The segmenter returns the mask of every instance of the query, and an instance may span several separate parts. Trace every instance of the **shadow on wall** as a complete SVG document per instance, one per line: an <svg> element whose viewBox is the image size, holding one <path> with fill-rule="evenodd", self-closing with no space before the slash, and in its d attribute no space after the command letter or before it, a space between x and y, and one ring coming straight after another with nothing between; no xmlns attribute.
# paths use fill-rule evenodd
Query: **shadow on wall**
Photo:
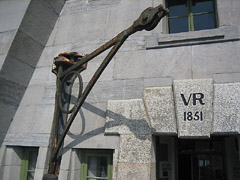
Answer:
<svg viewBox="0 0 240 180"><path fill-rule="evenodd" d="M80 133L76 135L70 132L68 132L68 136L75 140L72 141L72 142L66 145L65 146L62 151L62 154L66 153L70 149L86 140L91 138L96 135L103 134L104 132L106 127L116 127L120 125L124 126L136 136L136 138L143 140L147 140L147 137L142 135L144 134L148 134L152 131L149 125L146 121L145 119L131 119L127 118L124 116L108 110L107 113L109 118L113 120L113 121L105 123L105 126L103 126L88 132L89 133L84 133L85 129L85 124L87 123L83 113L81 109L79 112L82 120L82 128ZM106 118L106 112L86 102L85 102L82 107L83 108L90 111L103 118ZM139 128L141 128L143 133L142 134L137 134L136 133L138 132ZM116 135L120 135L117 132Z"/></svg>

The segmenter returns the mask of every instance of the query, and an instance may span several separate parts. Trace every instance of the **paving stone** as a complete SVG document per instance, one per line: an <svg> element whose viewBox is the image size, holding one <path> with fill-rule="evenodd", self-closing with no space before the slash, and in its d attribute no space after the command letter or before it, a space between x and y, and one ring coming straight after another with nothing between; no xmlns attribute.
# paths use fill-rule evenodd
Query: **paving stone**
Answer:
<svg viewBox="0 0 240 180"><path fill-rule="evenodd" d="M148 116L151 123L153 133L164 134L177 134L176 124L175 111L173 97L172 86L167 86L169 87L159 87L145 88L144 91L144 101Z"/></svg>
<svg viewBox="0 0 240 180"><path fill-rule="evenodd" d="M174 81L174 95L176 110L177 121L178 131L178 137L182 138L187 137L210 137L210 133L212 124L212 118L213 110L212 106L213 98L213 79L195 79L193 80L178 80Z"/></svg>

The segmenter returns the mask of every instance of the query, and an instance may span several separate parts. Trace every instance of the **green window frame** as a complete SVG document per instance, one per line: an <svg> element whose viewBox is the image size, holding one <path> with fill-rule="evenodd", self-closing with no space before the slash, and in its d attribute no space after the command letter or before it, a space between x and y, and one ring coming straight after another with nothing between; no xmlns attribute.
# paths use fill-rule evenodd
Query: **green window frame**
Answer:
<svg viewBox="0 0 240 180"><path fill-rule="evenodd" d="M30 148L27 147L23 148L21 161L21 165L20 180L31 180L35 177L34 176L36 165L38 154L38 148Z"/></svg>
<svg viewBox="0 0 240 180"><path fill-rule="evenodd" d="M168 7L170 11L170 12L167 17L167 32L170 33L175 33L193 31L208 29L213 29L218 27L217 9L216 0L166 0L166 7ZM212 8L208 8L210 7L208 3L212 3ZM182 12L179 12L180 8L182 8ZM203 24L207 22L209 22L209 24ZM179 22L180 18L182 23ZM187 7L183 7L184 4ZM198 22L200 22L201 20L202 24ZM203 4L206 3L205 5Z"/></svg>
<svg viewBox="0 0 240 180"><path fill-rule="evenodd" d="M111 150L83 150L81 154L81 180L104 180L112 180L112 167L113 155L113 151ZM103 163L107 168L108 169L103 171L105 172L104 175L107 171L107 173L105 177L101 175L102 176L89 176L88 172L91 171L91 160L93 160L97 163L93 164L95 165L95 170L94 168L96 174L99 174L99 172L103 170L100 169L102 168L100 164ZM96 171L99 170L101 170L100 171Z"/></svg>

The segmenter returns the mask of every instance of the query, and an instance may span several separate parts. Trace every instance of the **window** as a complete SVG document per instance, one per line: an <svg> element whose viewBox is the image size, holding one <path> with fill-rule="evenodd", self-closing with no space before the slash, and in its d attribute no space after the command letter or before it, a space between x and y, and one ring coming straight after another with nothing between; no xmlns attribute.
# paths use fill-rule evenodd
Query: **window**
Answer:
<svg viewBox="0 0 240 180"><path fill-rule="evenodd" d="M169 14L167 19L167 25L168 33L175 33L193 31L201 30L206 29L212 29L217 27L216 12L216 5L215 0L168 0L167 2L167 6L169 10Z"/></svg>
<svg viewBox="0 0 240 180"><path fill-rule="evenodd" d="M21 169L20 180L33 180L34 178L34 176L36 165L38 153L38 148L24 148L23 150L21 164Z"/></svg>
<svg viewBox="0 0 240 180"><path fill-rule="evenodd" d="M111 180L112 178L112 153L114 153L110 150L84 150L82 154L82 158L81 175L81 180L97 180L95 179L102 180Z"/></svg>

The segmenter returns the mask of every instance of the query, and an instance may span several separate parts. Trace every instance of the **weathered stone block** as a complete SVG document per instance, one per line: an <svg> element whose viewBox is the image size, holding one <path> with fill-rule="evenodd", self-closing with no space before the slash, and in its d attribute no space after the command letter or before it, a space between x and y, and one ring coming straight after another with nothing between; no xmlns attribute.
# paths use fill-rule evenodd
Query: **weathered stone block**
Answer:
<svg viewBox="0 0 240 180"><path fill-rule="evenodd" d="M14 106L20 105L19 104L25 91L26 87L20 85L16 83L12 82L0 77L0 85L1 83L0 90L0 102L13 105Z"/></svg>
<svg viewBox="0 0 240 180"><path fill-rule="evenodd" d="M0 103L0 114L2 114L0 121L0 133L7 133L9 127L11 123L13 117L17 109L17 106L12 105L1 102Z"/></svg>
<svg viewBox="0 0 240 180"><path fill-rule="evenodd" d="M54 110L54 106L50 105L33 105L29 106L20 106L11 124L9 131L9 133L18 134L16 133L23 134L21 133L32 134L47 134L51 132L52 122ZM24 122L24 123L21 122L25 121Z"/></svg>
<svg viewBox="0 0 240 180"><path fill-rule="evenodd" d="M13 40L15 36L16 32L16 30L12 30L14 31L9 31L1 33L0 34L0 54L7 54Z"/></svg>
<svg viewBox="0 0 240 180"><path fill-rule="evenodd" d="M217 74L213 74L213 78L214 82L218 84L219 83L229 83L240 82L240 73L219 73Z"/></svg>
<svg viewBox="0 0 240 180"><path fill-rule="evenodd" d="M109 8L108 17L106 25L107 32L106 30L105 36L107 39L111 38L116 35L120 32L126 28L127 28L132 25L132 24L139 16L142 11L148 7L152 6L152 2L141 0L136 1L136 0L129 1L123 0L119 5L115 7ZM138 32L137 35L143 35L150 34L150 32L144 31L140 31L142 32ZM132 36L136 36L136 33L135 35ZM118 15L121 14L121 16Z"/></svg>
<svg viewBox="0 0 240 180"><path fill-rule="evenodd" d="M31 1L26 12L26 14L23 19L19 28L20 30L42 45L44 46L45 45L52 30L58 17L58 16L52 9L49 4L42 0L35 0Z"/></svg>
<svg viewBox="0 0 240 180"><path fill-rule="evenodd" d="M19 12L5 14L1 14L0 17L1 17L0 20L0 24L1 24L0 28L0 32L4 32L18 29L19 26L24 16L25 11L17 11Z"/></svg>
<svg viewBox="0 0 240 180"><path fill-rule="evenodd" d="M134 79L124 80L124 99L138 99L142 98L143 94L143 81L140 77L140 79Z"/></svg>
<svg viewBox="0 0 240 180"><path fill-rule="evenodd" d="M44 18L38 15L40 14L35 14L27 13L22 22L19 28L19 30L23 32L37 42L43 46L45 45L48 40L48 38L54 26L57 19L57 16L54 12L50 13L48 17L47 17L48 19L46 19L42 19ZM47 14L48 14L47 12L47 8L46 8L42 11ZM48 22L48 20L49 18L50 20L51 18L53 22ZM50 10L48 11L52 12Z"/></svg>
<svg viewBox="0 0 240 180"><path fill-rule="evenodd" d="M10 55L7 55L7 56L4 63L2 68L1 75L3 78L11 81L23 86L27 87L28 84L34 70L34 68L18 59Z"/></svg>
<svg viewBox="0 0 240 180"><path fill-rule="evenodd" d="M80 148L105 149L118 149L119 147L119 136L105 136L102 132L104 128L102 128L102 127L95 130L94 135L90 133L84 134L72 134L70 131L65 139L65 143L64 141L65 146L63 150L63 152L65 152L74 147L75 148Z"/></svg>
<svg viewBox="0 0 240 180"><path fill-rule="evenodd" d="M144 91L144 101L145 105L152 128L152 132L154 133L165 134L177 134L176 122L174 105L172 88L171 86L169 87L159 87L145 88Z"/></svg>
<svg viewBox="0 0 240 180"><path fill-rule="evenodd" d="M32 86L28 86L28 87L25 92L25 93L21 102L21 106L29 106L33 106L38 104L39 106L42 102L42 100L44 96L44 86L39 85L36 85ZM27 108L29 107L25 107ZM22 110L24 110L23 108Z"/></svg>
<svg viewBox="0 0 240 180"><path fill-rule="evenodd" d="M94 104L84 103L82 107L76 117L70 129L70 132L73 134L90 134L94 135L105 132L104 131L106 111L106 103L96 103Z"/></svg>
<svg viewBox="0 0 240 180"><path fill-rule="evenodd" d="M45 67L43 67L35 68L34 72L31 79L29 83L29 86L36 85L42 85L43 88L45 86L43 85L50 84L56 84L56 75L51 72L52 70L53 69L49 66Z"/></svg>
<svg viewBox="0 0 240 180"><path fill-rule="evenodd" d="M240 133L240 83L230 83L226 84L215 84L214 87L215 90L214 95L214 121L213 126L212 133Z"/></svg>
<svg viewBox="0 0 240 180"><path fill-rule="evenodd" d="M212 122L212 116L213 110L212 105L213 99L212 101L213 95L213 79L198 79L200 80L194 79L196 80L178 80L174 81L174 95L175 99L176 111L178 130L178 135L180 138L189 137L210 137L210 134Z"/></svg>
<svg viewBox="0 0 240 180"><path fill-rule="evenodd" d="M97 62L95 61L93 62L89 62L87 65L87 69L81 73L83 80L83 82L89 82L98 68L101 64L101 62L97 61ZM111 61L113 62L110 62L98 80L98 82L103 81L112 81L113 79L114 60Z"/></svg>
<svg viewBox="0 0 240 180"><path fill-rule="evenodd" d="M0 1L0 15L3 16L1 15L6 15L13 14L17 12L25 12L29 4L30 0L16 0L6 1L2 0L4 1Z"/></svg>
<svg viewBox="0 0 240 180"><path fill-rule="evenodd" d="M146 116L143 101L140 99L134 99L132 100L126 100L122 101L120 100L112 101L108 101L107 108L107 115L105 128L105 133L108 134L146 134L150 132L150 126Z"/></svg>
<svg viewBox="0 0 240 180"><path fill-rule="evenodd" d="M86 40L103 39L104 39L104 35L106 31L106 27L105 26L107 17L107 13L104 11L88 11L87 13L75 14L74 14L70 16L61 16L59 19L58 24L58 28L56 33L55 44L56 46L57 44L72 43ZM96 27L95 24L99 24ZM84 28L86 27L92 27L90 28ZM88 35L91 34L91 36Z"/></svg>
<svg viewBox="0 0 240 180"><path fill-rule="evenodd" d="M81 13L88 11L95 11L103 9L107 9L113 6L119 5L121 3L118 1L112 1L106 0L103 0L99 1L87 1L87 4L86 1L67 1L65 4L63 9L61 13L62 16L74 14Z"/></svg>
<svg viewBox="0 0 240 180"><path fill-rule="evenodd" d="M33 67L35 67L43 50L44 46L37 42L27 35L20 31L18 31L13 42L11 47L9 51L10 55L22 60L23 61Z"/></svg>
<svg viewBox="0 0 240 180"><path fill-rule="evenodd" d="M62 158L61 163L62 161L60 168L61 172L62 170L65 171L69 171L70 170L70 166L72 159L72 149L69 149L69 150L65 152L62 156Z"/></svg>
<svg viewBox="0 0 240 180"><path fill-rule="evenodd" d="M153 87L168 86L172 86L173 82L173 78L169 77L164 77L162 78L144 78L144 87Z"/></svg>
<svg viewBox="0 0 240 180"><path fill-rule="evenodd" d="M135 180L149 180L150 178L150 163L118 163L117 180L124 180L128 179Z"/></svg>
<svg viewBox="0 0 240 180"><path fill-rule="evenodd" d="M37 162L36 167L38 169L43 169L47 168L48 162L49 159L48 159L50 152L50 148L46 147L39 147L38 154Z"/></svg>
<svg viewBox="0 0 240 180"><path fill-rule="evenodd" d="M53 62L54 57L55 57L59 56L57 55L63 52L70 52L72 47L72 44L62 44L64 45L54 46L49 46L45 47L42 53L38 62L37 67L41 67L46 66L44 67L48 66L51 67Z"/></svg>
<svg viewBox="0 0 240 180"><path fill-rule="evenodd" d="M152 136L151 134L145 135L136 135L132 134L130 135L120 135L120 144L119 157L118 162L125 163L149 163L151 162L152 142Z"/></svg>
<svg viewBox="0 0 240 180"><path fill-rule="evenodd" d="M39 134L32 134L34 133L28 134L22 134L18 133L14 134L8 133L5 138L3 144L3 145L16 146L28 146L32 147L37 146L35 147L43 146L47 146L49 145L49 141L50 135L48 134L43 134L45 133Z"/></svg>
<svg viewBox="0 0 240 180"><path fill-rule="evenodd" d="M239 46L239 42L237 41L235 42L231 42L219 43L203 45L195 46L192 47L192 69L193 77L194 79L201 78L212 78L212 75L216 73L232 73L239 72L240 66L239 58L240 56L240 51L235 51L237 50Z"/></svg>
<svg viewBox="0 0 240 180"><path fill-rule="evenodd" d="M42 103L45 104L54 105L55 103L56 86L57 85L46 85L44 88L44 93L43 93L44 95L42 99Z"/></svg>
<svg viewBox="0 0 240 180"><path fill-rule="evenodd" d="M177 47L179 48L159 49L155 50L139 51L132 51L131 53L127 52L120 52L116 54L114 71L114 79L134 79L143 78L166 77L172 77L175 79L184 79L191 78L192 74L191 73L191 47Z"/></svg>
<svg viewBox="0 0 240 180"><path fill-rule="evenodd" d="M3 165L8 166L20 166L21 164L21 160L20 158L22 154L22 150L18 147L7 147L6 149L6 153L4 155L6 156L4 157L5 161L4 160Z"/></svg>
<svg viewBox="0 0 240 180"><path fill-rule="evenodd" d="M113 100L124 99L124 80L114 80L116 81L111 81L97 82L93 88L90 94L88 95L87 100L88 102L92 103L101 102L105 102L109 100Z"/></svg>
<svg viewBox="0 0 240 180"><path fill-rule="evenodd" d="M2 174L1 173L0 178L5 180L6 179L13 179L11 180L15 179L14 180L20 179L20 172L21 166L4 166L4 170Z"/></svg>
<svg viewBox="0 0 240 180"><path fill-rule="evenodd" d="M1 54L0 57L0 72L1 70L3 65L6 57L8 55L6 54Z"/></svg>

